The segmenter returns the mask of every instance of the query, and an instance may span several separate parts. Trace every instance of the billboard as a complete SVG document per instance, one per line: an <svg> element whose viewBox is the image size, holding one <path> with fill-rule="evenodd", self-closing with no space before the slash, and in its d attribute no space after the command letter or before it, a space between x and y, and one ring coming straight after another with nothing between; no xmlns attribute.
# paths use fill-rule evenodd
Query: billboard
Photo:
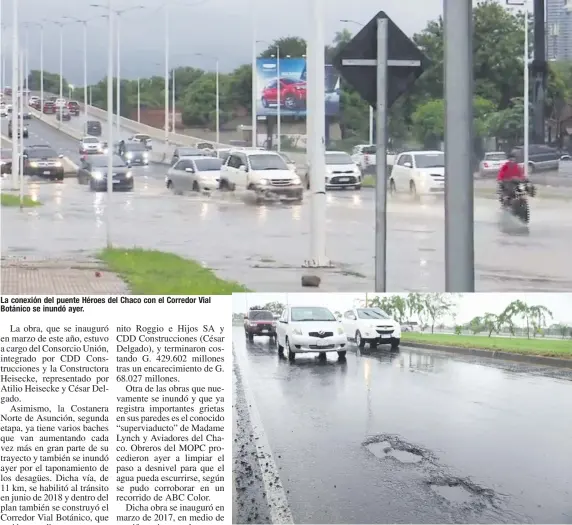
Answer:
<svg viewBox="0 0 572 525"><path fill-rule="evenodd" d="M278 60L274 58L258 58L257 65L256 85L257 115L262 116L277 116L278 101L280 101L280 108L281 116L306 116L306 58L286 58ZM340 77L332 65L326 65L325 70L326 99L325 108L327 116L336 116L340 110Z"/></svg>

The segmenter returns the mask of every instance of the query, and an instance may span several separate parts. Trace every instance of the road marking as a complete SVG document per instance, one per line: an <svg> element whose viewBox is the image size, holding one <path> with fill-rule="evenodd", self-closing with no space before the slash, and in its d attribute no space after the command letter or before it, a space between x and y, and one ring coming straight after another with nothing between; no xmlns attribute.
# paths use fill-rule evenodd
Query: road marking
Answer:
<svg viewBox="0 0 572 525"><path fill-rule="evenodd" d="M248 410L252 429L252 443L256 448L256 457L261 472L271 519L272 525L287 524L293 524L294 522L290 506L270 447L255 400L254 395L248 384L247 378L249 366L245 359L235 349L233 343L233 355L238 366L242 373L241 380L243 392L246 399L246 410Z"/></svg>

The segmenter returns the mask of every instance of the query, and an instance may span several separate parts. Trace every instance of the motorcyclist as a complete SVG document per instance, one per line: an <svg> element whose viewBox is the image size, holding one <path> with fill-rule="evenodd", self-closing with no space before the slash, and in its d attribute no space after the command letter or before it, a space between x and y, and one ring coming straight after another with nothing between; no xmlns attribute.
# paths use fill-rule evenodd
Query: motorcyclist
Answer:
<svg viewBox="0 0 572 525"><path fill-rule="evenodd" d="M514 154L510 154L507 161L501 167L497 176L498 190L500 201L504 204L511 197L515 181L526 181L523 167L518 164L516 160L516 156Z"/></svg>

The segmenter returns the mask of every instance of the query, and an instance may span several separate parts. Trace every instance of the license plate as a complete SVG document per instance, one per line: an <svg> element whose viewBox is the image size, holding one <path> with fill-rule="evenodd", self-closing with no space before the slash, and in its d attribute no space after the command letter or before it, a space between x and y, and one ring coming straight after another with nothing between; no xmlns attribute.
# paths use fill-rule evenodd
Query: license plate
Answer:
<svg viewBox="0 0 572 525"><path fill-rule="evenodd" d="M121 182L118 180L113 180L113 184L117 184Z"/></svg>
<svg viewBox="0 0 572 525"><path fill-rule="evenodd" d="M379 338L386 339L391 337L391 335L389 334L383 334L379 336L381 337Z"/></svg>
<svg viewBox="0 0 572 525"><path fill-rule="evenodd" d="M43 174L46 175L50 175L51 172L49 171L44 171Z"/></svg>
<svg viewBox="0 0 572 525"><path fill-rule="evenodd" d="M261 333L268 333L268 330L267 329L263 329L262 331L261 329Z"/></svg>
<svg viewBox="0 0 572 525"><path fill-rule="evenodd" d="M316 346L319 347L326 347L330 346L330 343L326 342L318 342Z"/></svg>
<svg viewBox="0 0 572 525"><path fill-rule="evenodd" d="M342 182L349 182L350 179L348 178L340 178L339 181Z"/></svg>

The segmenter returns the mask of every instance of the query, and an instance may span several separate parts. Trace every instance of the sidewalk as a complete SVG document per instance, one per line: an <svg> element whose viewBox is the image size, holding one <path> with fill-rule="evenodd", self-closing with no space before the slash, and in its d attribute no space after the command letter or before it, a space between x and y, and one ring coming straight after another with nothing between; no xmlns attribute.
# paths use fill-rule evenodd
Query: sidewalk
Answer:
<svg viewBox="0 0 572 525"><path fill-rule="evenodd" d="M125 283L116 275L107 271L100 262L89 260L78 261L66 260L40 260L3 257L1 261L0 294L5 295L126 295L131 293Z"/></svg>

